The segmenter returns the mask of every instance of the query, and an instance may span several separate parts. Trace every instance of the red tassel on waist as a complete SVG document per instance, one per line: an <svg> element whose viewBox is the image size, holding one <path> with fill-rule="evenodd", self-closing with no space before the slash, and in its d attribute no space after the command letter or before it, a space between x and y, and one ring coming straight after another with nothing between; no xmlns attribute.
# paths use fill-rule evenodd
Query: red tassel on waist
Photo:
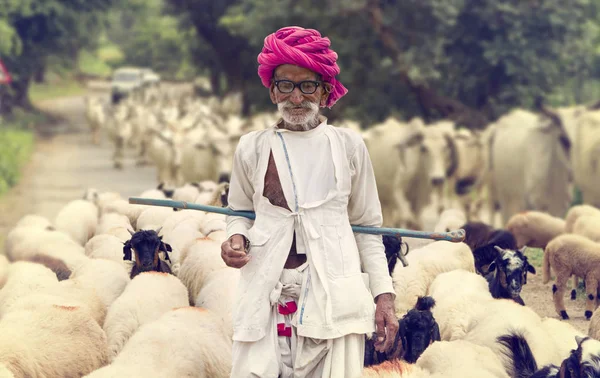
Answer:
<svg viewBox="0 0 600 378"><path fill-rule="evenodd" d="M288 302L284 305L279 304L278 307L278 312L283 315L289 315L295 313L297 310L297 306L296 302L292 301L291 301L289 302Z"/></svg>
<svg viewBox="0 0 600 378"><path fill-rule="evenodd" d="M278 334L279 336L290 337L292 336L292 331L291 327L286 327L284 323L278 323L277 326Z"/></svg>

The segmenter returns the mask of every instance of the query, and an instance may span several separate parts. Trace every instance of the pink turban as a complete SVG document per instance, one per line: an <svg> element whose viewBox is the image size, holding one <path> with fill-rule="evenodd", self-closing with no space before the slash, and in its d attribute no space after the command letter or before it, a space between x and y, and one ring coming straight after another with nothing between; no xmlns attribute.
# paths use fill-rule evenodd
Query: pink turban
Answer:
<svg viewBox="0 0 600 378"><path fill-rule="evenodd" d="M303 67L322 75L323 81L329 83L332 88L326 104L330 109L338 100L349 91L334 77L341 72L336 62L338 55L333 50L329 49L330 41L328 37L322 37L318 31L313 29L306 29L294 26L281 28L276 32L267 36L264 41L264 46L258 57L258 73L264 86L270 87L274 70L280 65L291 64Z"/></svg>

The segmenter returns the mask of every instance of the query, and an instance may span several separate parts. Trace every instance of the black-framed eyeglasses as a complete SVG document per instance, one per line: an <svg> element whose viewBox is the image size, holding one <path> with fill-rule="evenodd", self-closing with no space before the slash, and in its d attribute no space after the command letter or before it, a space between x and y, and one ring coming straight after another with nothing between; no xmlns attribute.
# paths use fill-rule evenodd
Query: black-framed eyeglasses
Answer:
<svg viewBox="0 0 600 378"><path fill-rule="evenodd" d="M297 86L303 94L314 94L321 83L317 81L310 81L310 80L298 82L298 83L288 80L275 80L274 83L278 90L282 93L292 93Z"/></svg>

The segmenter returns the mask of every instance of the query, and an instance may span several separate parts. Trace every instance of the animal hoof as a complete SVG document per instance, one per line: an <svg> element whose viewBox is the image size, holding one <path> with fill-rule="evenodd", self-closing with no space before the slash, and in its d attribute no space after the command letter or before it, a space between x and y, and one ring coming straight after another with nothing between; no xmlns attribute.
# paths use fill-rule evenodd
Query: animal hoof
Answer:
<svg viewBox="0 0 600 378"><path fill-rule="evenodd" d="M556 285L554 283L552 287L552 292L553 294L556 293L557 289Z"/></svg>
<svg viewBox="0 0 600 378"><path fill-rule="evenodd" d="M590 320L590 319L592 316L592 311L585 311L585 314L586 320Z"/></svg>
<svg viewBox="0 0 600 378"><path fill-rule="evenodd" d="M566 311L564 310L559 312L561 313L560 314L563 320L568 320L569 318L569 317Z"/></svg>
<svg viewBox="0 0 600 378"><path fill-rule="evenodd" d="M576 300L576 291L574 288L571 292L571 300Z"/></svg>

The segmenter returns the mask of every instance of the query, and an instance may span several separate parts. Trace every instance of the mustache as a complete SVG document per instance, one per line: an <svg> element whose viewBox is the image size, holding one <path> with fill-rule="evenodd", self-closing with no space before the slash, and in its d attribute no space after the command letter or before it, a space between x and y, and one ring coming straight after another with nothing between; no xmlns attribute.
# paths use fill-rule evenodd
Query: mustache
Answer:
<svg viewBox="0 0 600 378"><path fill-rule="evenodd" d="M303 102L299 104L295 104L289 101L287 101L283 103L280 103L281 109L301 108L312 109L318 109L318 105L312 102L308 101L303 101Z"/></svg>

